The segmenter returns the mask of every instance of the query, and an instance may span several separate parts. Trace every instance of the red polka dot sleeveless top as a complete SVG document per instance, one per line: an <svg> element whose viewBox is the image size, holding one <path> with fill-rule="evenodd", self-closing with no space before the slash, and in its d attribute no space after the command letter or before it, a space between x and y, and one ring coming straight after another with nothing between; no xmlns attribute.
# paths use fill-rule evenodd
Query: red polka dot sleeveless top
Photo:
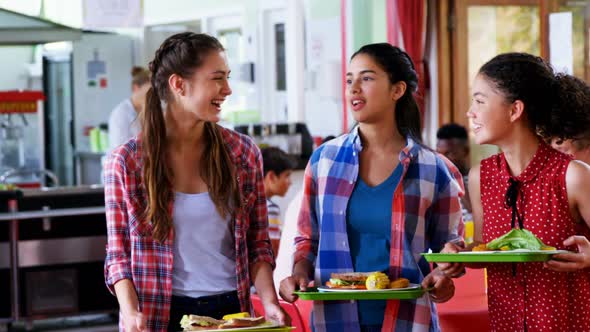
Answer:
<svg viewBox="0 0 590 332"><path fill-rule="evenodd" d="M488 265L488 299L492 331L557 331L561 332L590 331L590 273L588 269L571 273L557 272L544 268L542 263L496 263ZM531 162L520 175L511 179L519 181L519 195L517 201L517 211L522 217L524 228L530 230L546 244L561 249L575 250L575 248L565 248L562 243L568 237L576 234L590 237L590 231L586 225L576 223L570 213L565 184L565 174L571 158L541 143ZM506 233L511 230L512 208L505 208L505 197L511 177L503 154L499 154L481 161L480 181L481 197L483 209L483 239L486 243Z"/></svg>

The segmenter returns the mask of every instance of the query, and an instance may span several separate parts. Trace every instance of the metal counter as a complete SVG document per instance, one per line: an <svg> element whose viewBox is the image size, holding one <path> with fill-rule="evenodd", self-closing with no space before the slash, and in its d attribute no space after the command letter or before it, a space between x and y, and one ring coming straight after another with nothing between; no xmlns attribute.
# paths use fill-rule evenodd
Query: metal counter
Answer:
<svg viewBox="0 0 590 332"><path fill-rule="evenodd" d="M94 297L94 300L109 302L109 295L103 282L101 270L105 255L106 235L106 224L104 202L104 192L102 186L87 186L83 187L65 187L34 189L27 189L16 191L0 191L0 231L8 227L8 239L0 237L0 279L7 270L10 275L10 317L6 317L6 308L0 302L0 320L29 320L38 317L48 317L116 309L116 300L106 305L102 304L93 309L91 304L83 303L85 297ZM70 304L57 309L51 307L52 297L43 298L43 294L47 294L53 279L61 279L73 280L68 284L70 292L61 296ZM84 292L100 293L97 300L96 295L84 296ZM49 286L40 286L44 281Z"/></svg>
<svg viewBox="0 0 590 332"><path fill-rule="evenodd" d="M55 187L51 187L35 189L24 189L18 190L22 193L22 197L51 197L68 195L83 194L104 194L104 187L100 185L89 185L87 186L73 186Z"/></svg>

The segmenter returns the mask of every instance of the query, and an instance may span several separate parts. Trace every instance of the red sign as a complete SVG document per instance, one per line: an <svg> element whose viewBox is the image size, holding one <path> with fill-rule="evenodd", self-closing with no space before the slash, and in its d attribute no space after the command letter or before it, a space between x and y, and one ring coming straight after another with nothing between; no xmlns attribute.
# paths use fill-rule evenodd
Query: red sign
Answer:
<svg viewBox="0 0 590 332"><path fill-rule="evenodd" d="M0 91L0 114L15 113L36 113L38 109L38 101L42 101L46 99L44 95L41 91Z"/></svg>

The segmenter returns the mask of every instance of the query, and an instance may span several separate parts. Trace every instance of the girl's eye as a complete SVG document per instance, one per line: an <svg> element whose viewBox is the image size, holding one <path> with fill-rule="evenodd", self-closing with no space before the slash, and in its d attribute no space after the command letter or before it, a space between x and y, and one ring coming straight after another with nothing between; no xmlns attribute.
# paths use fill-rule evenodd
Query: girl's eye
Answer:
<svg viewBox="0 0 590 332"><path fill-rule="evenodd" d="M365 81L369 81L373 79L370 77L363 77L364 82Z"/></svg>
<svg viewBox="0 0 590 332"><path fill-rule="evenodd" d="M347 78L346 83L347 85L351 85L352 84L352 80L348 79Z"/></svg>

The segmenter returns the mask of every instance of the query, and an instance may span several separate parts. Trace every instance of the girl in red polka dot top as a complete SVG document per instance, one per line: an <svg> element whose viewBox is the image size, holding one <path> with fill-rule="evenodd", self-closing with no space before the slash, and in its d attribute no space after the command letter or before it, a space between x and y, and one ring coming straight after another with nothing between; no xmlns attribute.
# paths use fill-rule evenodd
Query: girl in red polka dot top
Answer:
<svg viewBox="0 0 590 332"><path fill-rule="evenodd" d="M521 53L509 53L496 56L481 68L473 83L472 104L467 114L471 121L476 143L497 145L503 152L483 160L469 172L469 182L475 225L475 240L486 243L508 232L512 227L521 227L532 232L547 245L574 252L556 255L548 263L500 263L488 264L488 298L492 331L590 331L590 198L590 166L556 150L545 144L543 140L553 137L568 139L579 137L590 125L589 89L587 83L577 89L567 89L564 81L572 78L562 74L555 75L551 67L538 57ZM455 251L459 248L445 248L446 251Z"/></svg>

